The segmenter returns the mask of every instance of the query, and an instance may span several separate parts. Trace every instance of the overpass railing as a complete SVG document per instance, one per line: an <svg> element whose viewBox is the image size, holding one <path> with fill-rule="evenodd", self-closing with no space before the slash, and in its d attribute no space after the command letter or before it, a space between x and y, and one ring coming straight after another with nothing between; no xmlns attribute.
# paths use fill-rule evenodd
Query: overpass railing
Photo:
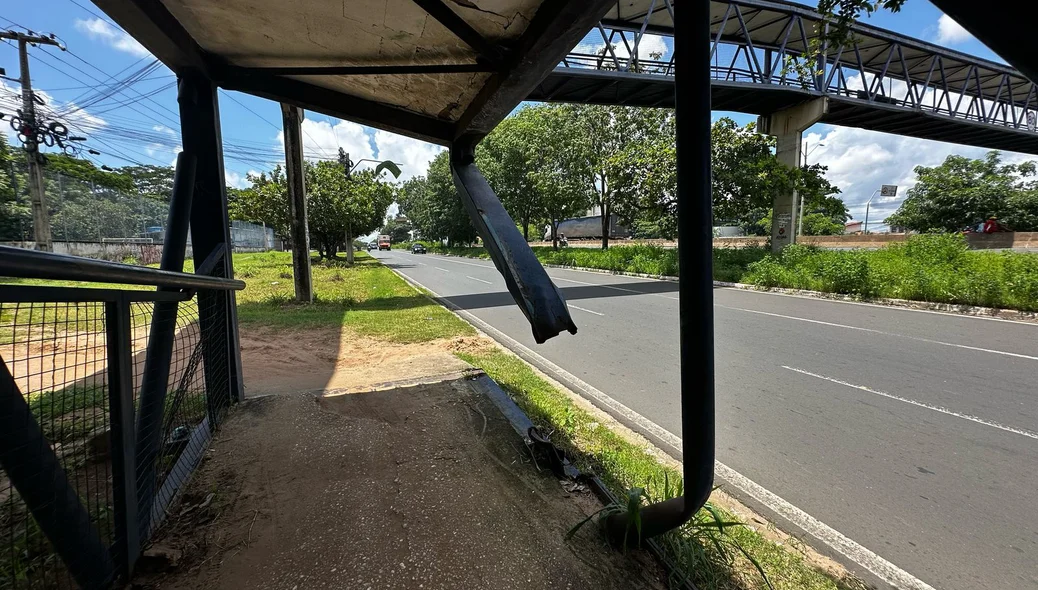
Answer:
<svg viewBox="0 0 1038 590"><path fill-rule="evenodd" d="M1028 78L1009 67L873 27L854 25L851 43L837 47L822 46L813 56L815 64L806 63L805 53L813 50L811 43L827 25L821 15L805 6L765 0L712 1L711 46L712 79L790 88L847 101L886 105L1034 133L1038 116L1038 89ZM670 58L645 52L647 36L673 37L673 12L670 0L651 0L643 13L623 20L606 18L592 32L592 39L603 41L596 53L572 51L555 70L582 69L623 72L638 75L673 76L675 66L671 49Z"/></svg>
<svg viewBox="0 0 1038 590"><path fill-rule="evenodd" d="M214 276L226 249L220 248L193 275L5 247L0 251L0 314L0 588L102 588L129 577L143 545L163 519L169 505L201 459L213 431L235 398L228 384L236 352L228 349L223 329L227 291L245 287L241 281Z"/></svg>

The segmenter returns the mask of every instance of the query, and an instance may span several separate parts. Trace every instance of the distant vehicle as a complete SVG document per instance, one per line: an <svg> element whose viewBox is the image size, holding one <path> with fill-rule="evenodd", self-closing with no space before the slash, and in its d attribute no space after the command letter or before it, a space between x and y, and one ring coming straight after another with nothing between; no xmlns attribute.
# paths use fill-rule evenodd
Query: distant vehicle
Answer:
<svg viewBox="0 0 1038 590"><path fill-rule="evenodd" d="M367 243L366 250L370 251L378 249L378 245L376 241L372 241Z"/></svg>
<svg viewBox="0 0 1038 590"><path fill-rule="evenodd" d="M423 254L428 253L424 245L416 242L416 243L412 244L411 249L412 254Z"/></svg>
<svg viewBox="0 0 1038 590"><path fill-rule="evenodd" d="M383 250L387 250L387 251L391 249L391 237L388 235L379 235L377 239L377 246L379 251Z"/></svg>

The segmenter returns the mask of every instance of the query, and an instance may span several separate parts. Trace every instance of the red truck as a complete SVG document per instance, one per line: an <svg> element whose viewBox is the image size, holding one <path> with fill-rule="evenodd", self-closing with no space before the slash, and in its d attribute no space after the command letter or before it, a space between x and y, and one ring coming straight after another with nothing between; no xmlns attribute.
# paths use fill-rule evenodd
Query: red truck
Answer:
<svg viewBox="0 0 1038 590"><path fill-rule="evenodd" d="M378 251L387 250L387 251L391 249L391 240L389 235L379 235L377 239Z"/></svg>

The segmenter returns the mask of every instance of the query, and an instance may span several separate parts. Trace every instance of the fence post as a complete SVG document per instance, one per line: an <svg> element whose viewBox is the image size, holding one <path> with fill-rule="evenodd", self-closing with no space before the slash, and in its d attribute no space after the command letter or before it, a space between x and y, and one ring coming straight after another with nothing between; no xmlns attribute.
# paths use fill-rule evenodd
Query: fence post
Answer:
<svg viewBox="0 0 1038 590"><path fill-rule="evenodd" d="M113 557L119 573L125 581L129 579L140 550L140 517L138 507L134 414L130 304L125 296L120 296L117 300L105 304L106 345L108 369L108 388L110 419L110 450L112 465L115 536Z"/></svg>

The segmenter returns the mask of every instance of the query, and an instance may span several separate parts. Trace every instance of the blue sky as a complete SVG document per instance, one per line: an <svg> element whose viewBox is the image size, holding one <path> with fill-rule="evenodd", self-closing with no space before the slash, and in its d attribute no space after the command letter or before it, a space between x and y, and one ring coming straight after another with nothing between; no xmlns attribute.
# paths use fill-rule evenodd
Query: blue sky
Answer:
<svg viewBox="0 0 1038 590"><path fill-rule="evenodd" d="M145 49L112 24L89 0L40 0L24 3L7 3L0 18L0 28L27 28L57 35L68 48L66 53L51 47L30 49L32 81L51 110L70 122L73 132L87 136L86 145L101 154L88 156L97 163L114 167L136 163L170 165L180 144L174 76L162 65L144 70L152 59ZM830 179L844 190L843 196L855 218L862 218L865 201L879 184L911 185L915 165L936 165L952 152L977 157L987 150L889 135L858 129L816 125L804 135L811 145L810 161L830 165ZM244 94L220 91L221 113L228 184L244 187L247 173L269 169L284 157L280 134L281 113L278 104ZM442 148L308 111L304 125L304 147L309 157L332 157L341 146L355 159L376 157L401 162L405 177L424 174L428 161ZM990 59L999 58L925 0L909 0L899 14L880 12L867 21L871 24ZM0 64L11 78L18 77L17 50L10 43L0 44ZM16 83L0 80L0 111L11 112ZM140 80L130 89L106 96L112 82L138 72ZM898 201L874 203L871 218L880 219L897 208ZM730 116L743 124L755 118L738 113L716 112L715 117ZM657 37L656 48L668 59L671 41ZM590 49L603 43L596 31L581 44ZM1008 153L1007 160L1025 158ZM75 111L69 104L84 107Z"/></svg>

